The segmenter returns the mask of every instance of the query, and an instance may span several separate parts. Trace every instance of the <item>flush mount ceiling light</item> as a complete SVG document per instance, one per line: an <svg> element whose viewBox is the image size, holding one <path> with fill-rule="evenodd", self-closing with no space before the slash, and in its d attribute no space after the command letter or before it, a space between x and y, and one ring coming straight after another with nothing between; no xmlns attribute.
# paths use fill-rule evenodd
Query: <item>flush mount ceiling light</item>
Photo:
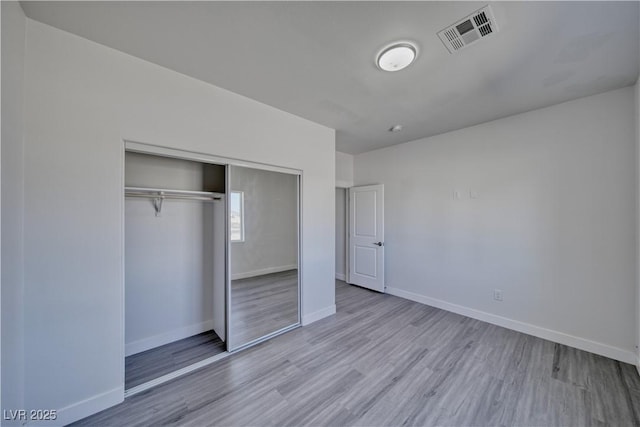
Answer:
<svg viewBox="0 0 640 427"><path fill-rule="evenodd" d="M417 55L417 50L415 46L408 42L398 42L387 47L378 54L376 62L378 66L381 70L392 72L402 70L411 64L415 59Z"/></svg>

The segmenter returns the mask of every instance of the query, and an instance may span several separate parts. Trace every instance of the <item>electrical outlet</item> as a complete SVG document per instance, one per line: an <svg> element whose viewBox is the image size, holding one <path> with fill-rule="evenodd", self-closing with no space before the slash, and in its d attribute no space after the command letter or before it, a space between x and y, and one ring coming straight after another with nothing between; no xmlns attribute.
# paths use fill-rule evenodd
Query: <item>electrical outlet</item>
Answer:
<svg viewBox="0 0 640 427"><path fill-rule="evenodd" d="M494 300L499 301L503 301L503 291L500 289L494 289L493 296Z"/></svg>

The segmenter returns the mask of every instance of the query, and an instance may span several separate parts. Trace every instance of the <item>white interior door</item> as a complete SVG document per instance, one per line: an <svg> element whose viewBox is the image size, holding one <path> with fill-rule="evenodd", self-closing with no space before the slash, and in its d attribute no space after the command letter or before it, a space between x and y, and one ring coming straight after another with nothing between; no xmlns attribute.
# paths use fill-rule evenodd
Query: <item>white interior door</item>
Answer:
<svg viewBox="0 0 640 427"><path fill-rule="evenodd" d="M349 188L349 273L348 282L380 292L384 292L385 287L384 280L384 188L382 184Z"/></svg>

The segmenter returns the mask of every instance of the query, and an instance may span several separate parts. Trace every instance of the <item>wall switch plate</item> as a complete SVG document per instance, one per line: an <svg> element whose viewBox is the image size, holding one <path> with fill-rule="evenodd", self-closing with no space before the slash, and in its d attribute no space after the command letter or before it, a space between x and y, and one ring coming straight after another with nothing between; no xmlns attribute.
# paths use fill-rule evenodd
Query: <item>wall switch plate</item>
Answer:
<svg viewBox="0 0 640 427"><path fill-rule="evenodd" d="M500 289L494 289L493 298L497 301L503 301L503 291Z"/></svg>

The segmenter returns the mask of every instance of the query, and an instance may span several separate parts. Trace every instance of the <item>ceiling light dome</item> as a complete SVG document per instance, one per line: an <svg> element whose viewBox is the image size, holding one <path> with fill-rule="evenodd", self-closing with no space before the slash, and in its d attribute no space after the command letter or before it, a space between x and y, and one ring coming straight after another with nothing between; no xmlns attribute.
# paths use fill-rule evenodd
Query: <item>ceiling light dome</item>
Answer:
<svg viewBox="0 0 640 427"><path fill-rule="evenodd" d="M408 42L398 42L387 47L378 54L376 63L380 69L391 72L398 71L405 68L415 61L417 54L417 50L415 46Z"/></svg>

